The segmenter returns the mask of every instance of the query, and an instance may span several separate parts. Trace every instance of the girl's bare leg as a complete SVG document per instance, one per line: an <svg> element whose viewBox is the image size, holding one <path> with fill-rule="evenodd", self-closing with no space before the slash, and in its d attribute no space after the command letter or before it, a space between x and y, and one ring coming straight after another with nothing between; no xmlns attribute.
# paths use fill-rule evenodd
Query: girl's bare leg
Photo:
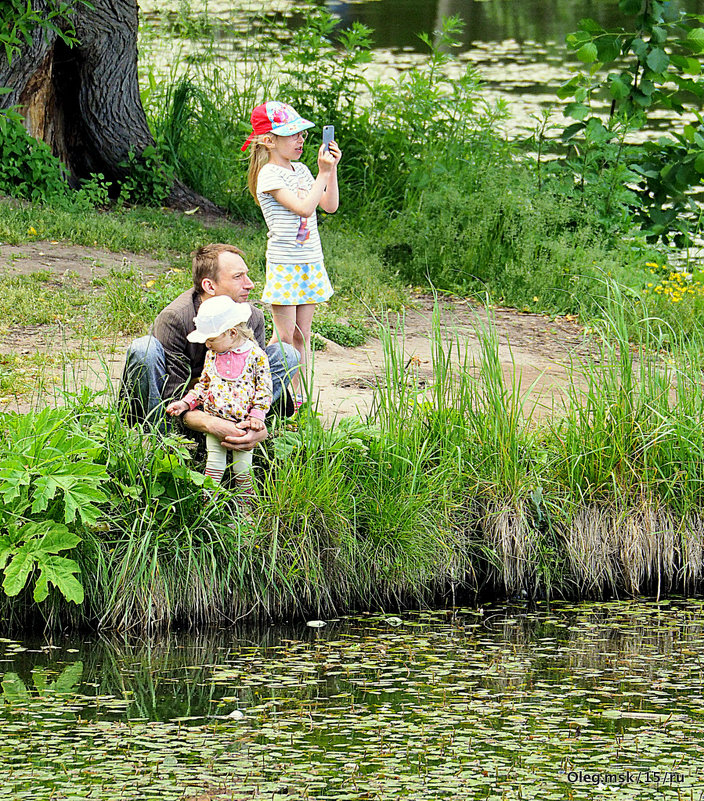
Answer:
<svg viewBox="0 0 704 801"><path fill-rule="evenodd" d="M301 372L305 375L306 366L310 359L311 326L316 304L305 304L296 306L296 324L293 339L293 345L301 355L300 367L295 379L297 382L296 391L300 393L300 384L298 381L298 377Z"/></svg>
<svg viewBox="0 0 704 801"><path fill-rule="evenodd" d="M281 341L292 346L296 323L296 311L297 307L292 305L280 305L272 304L272 314L274 331L269 344L275 344Z"/></svg>
<svg viewBox="0 0 704 801"><path fill-rule="evenodd" d="M299 376L309 359L312 320L316 304L305 304L297 306L272 305L272 314L274 326L274 333L269 344L273 344L280 341L294 346L298 351L301 357L299 369L291 383L293 391L297 393L300 391L300 385Z"/></svg>

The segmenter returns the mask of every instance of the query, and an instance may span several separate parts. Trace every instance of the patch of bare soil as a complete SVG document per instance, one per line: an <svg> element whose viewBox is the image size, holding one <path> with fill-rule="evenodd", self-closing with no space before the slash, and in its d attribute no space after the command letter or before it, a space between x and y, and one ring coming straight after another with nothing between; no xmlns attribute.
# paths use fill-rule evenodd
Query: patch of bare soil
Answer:
<svg viewBox="0 0 704 801"><path fill-rule="evenodd" d="M78 284L87 289L94 277L104 277L113 269L119 270L131 266L148 276L158 273L166 269L166 264L148 257L129 253L119 254L94 248L63 244L58 242L38 241L20 246L0 245L0 270L20 275L24 275L43 270L50 270L59 278L63 276L74 276L78 278Z"/></svg>
<svg viewBox="0 0 704 801"><path fill-rule="evenodd" d="M520 378L522 393L527 397L526 406L540 415L561 402L568 379L570 360L589 355L582 327L568 317L554 319L503 308L486 309L468 301L455 298L439 298L442 327L447 337L462 344L462 357L478 365L481 351L478 332L492 320L495 327L500 360L505 377L509 382L514 374ZM38 351L53 355L73 349L74 358L68 371L64 370L59 380L57 369L53 368L55 383L74 391L85 385L100 390L118 383L129 338L97 339L89 343L79 342L70 333L53 326L13 327L0 333L0 354L30 354ZM328 419L365 411L369 408L375 385L383 379L383 348L379 339L372 339L362 347L345 348L330 342L326 350L314 355L314 394L317 398L320 412ZM116 254L97 249L44 241L18 247L0 245L0 270L10 274L50 270L58 277L71 276L78 291L91 291L92 278L129 266L146 275L154 275L169 268L166 263L130 253ZM390 323L402 336L404 355L416 371L421 381L431 378L431 344L429 335L432 325L433 297L420 294L401 319L392 319ZM2 408L24 411L33 400L23 396L1 398ZM53 402L53 394L49 389L45 391L46 402Z"/></svg>

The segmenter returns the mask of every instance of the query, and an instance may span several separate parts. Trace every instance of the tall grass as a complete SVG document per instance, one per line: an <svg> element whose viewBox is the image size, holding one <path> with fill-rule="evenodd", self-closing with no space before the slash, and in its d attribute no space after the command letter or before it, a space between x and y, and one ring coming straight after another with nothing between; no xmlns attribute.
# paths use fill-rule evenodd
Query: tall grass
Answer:
<svg viewBox="0 0 704 801"><path fill-rule="evenodd" d="M630 343L626 301L613 285L604 317L610 338L603 343L598 366L592 363L582 367L587 389L580 392L572 382L565 416L553 424L551 442L559 448L553 475L571 512L562 525L573 570L582 589L636 592L645 584L658 592L675 586L691 590L701 578L702 562L702 441L700 425L703 398L701 381L696 380L699 358L692 360L692 344L680 343L675 356L658 351L657 321L642 318L637 343ZM696 352L700 354L704 340L699 332Z"/></svg>

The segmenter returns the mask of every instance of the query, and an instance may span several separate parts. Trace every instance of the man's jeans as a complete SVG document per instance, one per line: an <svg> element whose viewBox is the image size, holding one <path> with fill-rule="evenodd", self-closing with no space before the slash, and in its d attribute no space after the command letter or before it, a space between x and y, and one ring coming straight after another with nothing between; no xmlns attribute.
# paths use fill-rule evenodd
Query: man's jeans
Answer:
<svg viewBox="0 0 704 801"><path fill-rule="evenodd" d="M163 432L168 428L168 423L165 419L162 391L165 382L166 366L165 353L162 344L152 336L148 335L134 340L128 348L121 384L121 397L128 405L128 419L131 424L146 421ZM281 395L298 369L300 357L297 351L293 346L283 343L277 343L265 347L272 376L273 392L273 409L278 399L287 400L287 394Z"/></svg>

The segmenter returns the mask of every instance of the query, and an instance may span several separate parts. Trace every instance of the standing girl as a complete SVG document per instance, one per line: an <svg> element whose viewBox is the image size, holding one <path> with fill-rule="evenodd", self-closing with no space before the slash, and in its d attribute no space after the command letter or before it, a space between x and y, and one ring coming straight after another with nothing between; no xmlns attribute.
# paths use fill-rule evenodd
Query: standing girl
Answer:
<svg viewBox="0 0 704 801"><path fill-rule="evenodd" d="M243 146L243 151L251 145L248 179L249 190L262 210L268 229L268 242L266 254L266 282L261 299L272 305L274 332L271 342L281 341L293 345L301 354L301 367L306 363L310 345L312 319L316 304L327 300L334 294L325 269L317 224L316 209L318 205L327 213L334 213L340 204L336 169L342 154L335 141L331 142L328 149L321 145L318 155L318 176L314 179L308 167L299 162L308 130L315 124L303 118L289 105L276 101L269 101L253 109L251 116L252 132ZM303 402L298 375L292 381L298 407Z"/></svg>
<svg viewBox="0 0 704 801"><path fill-rule="evenodd" d="M171 415L179 415L200 406L209 414L236 422L244 422L248 428L258 431L264 429L264 419L272 401L272 382L267 356L256 343L252 331L245 325L252 313L248 303L236 303L228 295L210 297L202 302L194 319L196 329L186 336L190 342L204 343L208 349L202 373L196 385L179 401L174 401L167 406L166 412ZM232 469L235 474L235 481L245 505L251 505L254 493L251 474L252 451L233 451ZM227 464L227 450L221 445L221 438L208 433L206 437L207 458L205 472L216 484L220 483Z"/></svg>

